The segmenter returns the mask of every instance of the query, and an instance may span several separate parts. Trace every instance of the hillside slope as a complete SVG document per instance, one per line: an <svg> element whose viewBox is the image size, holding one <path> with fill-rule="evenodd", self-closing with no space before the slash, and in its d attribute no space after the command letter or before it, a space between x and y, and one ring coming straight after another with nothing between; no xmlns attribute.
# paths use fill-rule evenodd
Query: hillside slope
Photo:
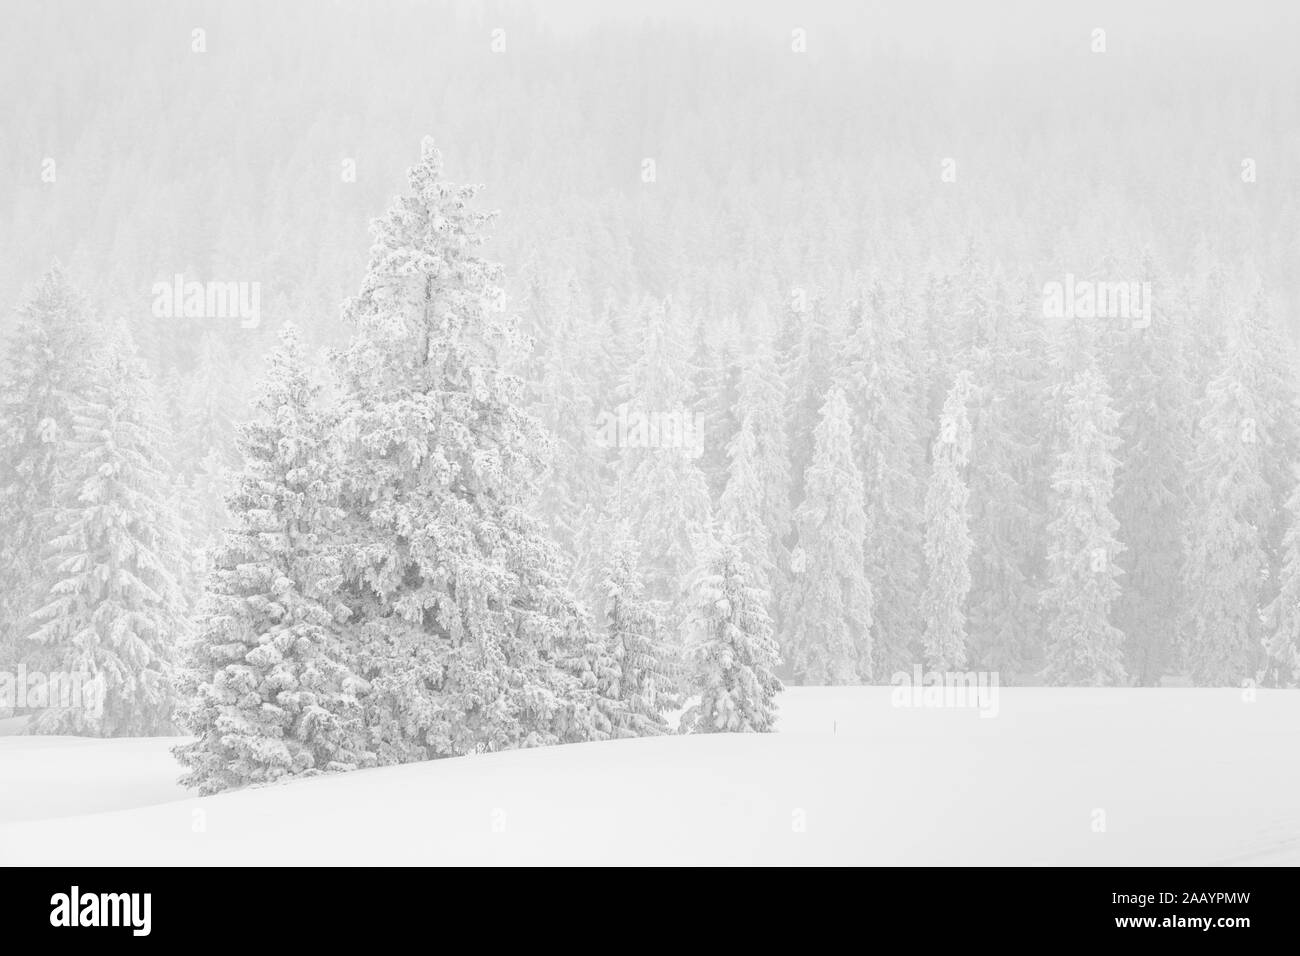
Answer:
<svg viewBox="0 0 1300 956"><path fill-rule="evenodd" d="M1300 860L1300 694L1264 691L1250 704L1235 690L1002 689L993 720L974 711L891 707L890 688L795 688L784 694L781 733L630 740L513 752L354 773L199 799L178 798L165 740L75 742L65 738L0 737L0 862L7 864L801 864L1119 864L1294 863Z"/></svg>

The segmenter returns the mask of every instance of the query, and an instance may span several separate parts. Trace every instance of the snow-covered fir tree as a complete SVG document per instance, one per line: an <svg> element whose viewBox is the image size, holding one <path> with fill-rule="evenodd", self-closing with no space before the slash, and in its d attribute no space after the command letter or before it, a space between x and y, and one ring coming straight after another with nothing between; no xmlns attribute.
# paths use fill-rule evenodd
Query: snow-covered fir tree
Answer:
<svg viewBox="0 0 1300 956"><path fill-rule="evenodd" d="M268 375L255 404L256 418L238 428L239 449L245 463L228 500L234 522L216 556L198 618L195 637L186 650L185 688L190 698L179 721L196 739L177 748L177 756L190 770L182 782L204 794L296 775L351 769L373 762L364 733L361 703L366 687L353 671L343 628L347 610L337 597L338 569L332 550L339 523L336 423L321 403L294 326L282 332L282 346L270 356Z"/></svg>
<svg viewBox="0 0 1300 956"><path fill-rule="evenodd" d="M835 360L835 337L825 295L800 287L791 290L788 308L778 347L779 363L786 394L786 421L792 504L796 505L805 498L804 480L815 451L814 433L820 421L827 394L831 387Z"/></svg>
<svg viewBox="0 0 1300 956"><path fill-rule="evenodd" d="M678 329L682 323L673 306L654 303L648 308L640 355L631 368L620 392L625 404L607 414L603 421L604 442L618 447L615 521L629 523L647 567L647 589L652 598L665 604L670 628L678 627L686 614L686 582L699 561L698 541L712 521L712 505L707 483L699 465L703 437L701 420L692 412L688 384L679 370L683 362Z"/></svg>
<svg viewBox="0 0 1300 956"><path fill-rule="evenodd" d="M178 397L168 393L175 383L164 381L164 417L176 424L169 456L185 490L186 506L183 516L197 581L208 571L210 552L220 544L222 532L230 522L227 502L233 471L240 463L236 421L248 407L242 398L243 369L235 363L230 346L217 331L206 331L200 338L186 387Z"/></svg>
<svg viewBox="0 0 1300 956"><path fill-rule="evenodd" d="M1087 685L1120 684L1126 679L1123 664L1123 633L1112 623L1111 608L1120 592L1118 556L1123 547L1116 537L1118 523L1111 510L1116 462L1113 453L1118 444L1118 414L1112 409L1105 379L1095 367L1085 366L1065 387L1065 429L1052 481L1051 521L1048 526L1048 580L1043 595L1046 632L1046 680L1056 684Z"/></svg>
<svg viewBox="0 0 1300 956"><path fill-rule="evenodd" d="M970 566L971 541L968 510L969 492L964 473L971 449L971 428L967 408L972 390L969 372L960 372L950 390L941 415L932 453L932 472L925 499L925 558L927 577L921 601L925 663L935 671L960 670L966 663L966 602L971 583Z"/></svg>
<svg viewBox="0 0 1300 956"><path fill-rule="evenodd" d="M684 732L768 732L774 729L777 708L776 696L783 688L775 673L780 655L766 608L766 597L740 550L725 528L711 547L694 583L693 610L688 625L687 666L690 672L689 684L699 696L682 715L681 728Z"/></svg>
<svg viewBox="0 0 1300 956"><path fill-rule="evenodd" d="M558 703L553 725L556 742L563 743L610 739L621 735L618 729L626 725L626 705L617 697L619 672L608 634L594 626L580 613L573 618L570 633L557 657L559 667L573 682L570 691Z"/></svg>
<svg viewBox="0 0 1300 956"><path fill-rule="evenodd" d="M169 509L170 491L162 449L166 447L152 385L124 324L109 330L103 355L92 369L87 397L74 405L71 440L64 447L59 486L50 520L54 531L46 567L52 582L47 600L33 615L28 637L49 669L82 675L96 684L98 700L91 706L58 706L43 710L30 725L32 732L97 736L145 736L171 733L177 700L176 673L177 644L185 635L187 609L175 574L185 558L176 515Z"/></svg>
<svg viewBox="0 0 1300 956"><path fill-rule="evenodd" d="M1245 384L1259 400L1260 422L1268 438L1268 446L1261 452L1260 462L1270 493L1265 530L1265 547L1268 558L1267 577L1260 593L1261 607L1275 599L1280 579L1284 548L1283 539L1287 529L1287 505L1295 486L1293 463L1300 460L1300 387L1297 380L1297 361L1300 357L1292 337L1279 324L1276 314L1277 309L1254 263L1248 260L1242 270L1241 289L1234 293L1234 300L1239 301L1237 331L1243 350L1251 355L1251 375Z"/></svg>
<svg viewBox="0 0 1300 956"><path fill-rule="evenodd" d="M547 284L538 279L530 290L529 313L538 334L538 347L532 358L532 410L553 440L542 481L541 503L553 536L573 556L579 551L584 529L598 518L609 476L606 450L600 447L593 424L597 417L604 367L609 363L602 346L603 338L593 319L588 298L576 277L569 276L566 281Z"/></svg>
<svg viewBox="0 0 1300 956"><path fill-rule="evenodd" d="M922 498L925 489L920 477L924 454L918 419L918 390L899 327L901 304L892 295L888 301L878 288L864 291L854 307L856 326L843 349L841 380L852 411L855 428L854 441L865 494L867 574L873 589L872 645L876 672L885 675L910 666L920 653L922 577Z"/></svg>
<svg viewBox="0 0 1300 956"><path fill-rule="evenodd" d="M42 572L45 549L55 530L51 525L58 493L67 487L60 470L71 462L65 450L73 437L73 409L84 395L90 357L88 307L57 262L40 280L31 299L21 307L0 374L0 668L23 656L17 641L27 626L27 616L41 600L49 584Z"/></svg>
<svg viewBox="0 0 1300 956"><path fill-rule="evenodd" d="M1271 686L1287 686L1300 678L1300 482L1288 502L1287 509L1288 526L1283 541L1283 552L1278 593L1266 610L1265 619L1269 628L1264 638L1266 661L1264 682Z"/></svg>
<svg viewBox="0 0 1300 956"><path fill-rule="evenodd" d="M764 338L741 372L735 410L741 429L728 448L730 467L728 482L739 481L737 490L725 491L720 504L722 520L743 536L743 522L739 513L743 509L750 511L744 518L763 531L759 535L766 543L767 553L747 556L775 598L787 591L790 571L787 541L791 531L791 478L785 427L785 388L770 343ZM754 480L737 478L741 458L749 463L742 470ZM774 620L779 621L778 609L773 607Z"/></svg>
<svg viewBox="0 0 1300 956"><path fill-rule="evenodd" d="M230 466L219 452L212 451L197 458L188 470L188 501L192 511L186 516L190 529L190 538L194 546L194 561L197 573L205 573L209 565L209 552L220 543L222 530L229 525L230 517L227 501L232 478Z"/></svg>
<svg viewBox="0 0 1300 956"><path fill-rule="evenodd" d="M1147 264L1143 270L1163 292L1146 327L1129 330L1115 356L1117 386L1115 406L1120 418L1119 466L1116 475L1114 509L1125 550L1118 558L1123 572L1123 590L1115 610L1115 622L1126 635L1125 669L1136 684L1152 687L1172 666L1182 604L1183 531L1187 520L1187 464L1191 455L1192 397L1183 345L1188 315L1171 283Z"/></svg>
<svg viewBox="0 0 1300 956"><path fill-rule="evenodd" d="M727 480L719 502L719 519L723 525L732 529L736 544L764 587L770 587L776 570L772 563L771 535L763 519L763 489L757 471L757 444L753 419L747 416L740 430L731 443L729 450L730 459Z"/></svg>
<svg viewBox="0 0 1300 956"><path fill-rule="evenodd" d="M201 337L180 412L182 431L175 437L179 450L178 461L182 469L190 469L209 456L213 456L220 467L235 467L239 461L235 416L240 409L238 372L228 345L216 332L208 332Z"/></svg>
<svg viewBox="0 0 1300 956"><path fill-rule="evenodd" d="M678 682L673 670L680 667L675 641L668 641L662 616L646 595L635 544L629 536L623 535L616 543L607 565L602 586L604 633L612 664L607 679L598 687L601 697L618 702L612 716L613 736L646 736L664 733L670 730L664 713L678 705L672 690Z"/></svg>
<svg viewBox="0 0 1300 956"><path fill-rule="evenodd" d="M1048 431L1042 410L1047 351L1038 292L1002 285L996 283L982 312L968 316L975 322L968 359L974 387L970 405L972 446L967 478L970 489L971 533L971 586L967 609L968 661L971 666L1009 676L1023 670L1030 659L1041 652L1039 589L1050 468Z"/></svg>
<svg viewBox="0 0 1300 956"><path fill-rule="evenodd" d="M850 684L871 679L872 590L864 566L865 519L862 480L854 459L851 420L848 404L841 389L833 388L824 404L814 436L813 457L803 483L807 494L794 515L797 540L793 579L784 614L783 652L800 684Z"/></svg>
<svg viewBox="0 0 1300 956"><path fill-rule="evenodd" d="M1254 676L1256 662L1261 656L1259 614L1264 574L1268 566L1266 531L1270 524L1271 495L1262 459L1271 437L1262 402L1249 385L1260 360L1248 337L1238 336L1224 356L1221 370L1207 386L1195 435L1194 457L1190 465L1191 506L1185 549L1184 582L1185 601L1180 647L1185 665L1198 685L1226 686Z"/></svg>
<svg viewBox="0 0 1300 956"><path fill-rule="evenodd" d="M697 464L705 476L712 498L717 501L725 487L729 470L729 447L740 429L743 406L739 404L740 381L744 367L738 354L732 322L722 324L720 343L714 344L708 332L717 325L708 315L697 318L694 350L690 359L692 406L702 430L702 450Z"/></svg>
<svg viewBox="0 0 1300 956"><path fill-rule="evenodd" d="M349 513L339 543L358 672L368 683L366 718L378 760L386 764L557 741L560 721L574 734L569 699L578 689L560 663L573 655L581 610L563 585L568 571L535 512L536 488L549 443L539 423L524 410L524 385L512 369L526 347L504 307L500 267L478 256L491 215L472 207L478 188L446 181L440 153L426 137L419 163L410 170L410 188L375 225L370 265L360 292L344 309L356 332L340 359L343 504Z"/></svg>

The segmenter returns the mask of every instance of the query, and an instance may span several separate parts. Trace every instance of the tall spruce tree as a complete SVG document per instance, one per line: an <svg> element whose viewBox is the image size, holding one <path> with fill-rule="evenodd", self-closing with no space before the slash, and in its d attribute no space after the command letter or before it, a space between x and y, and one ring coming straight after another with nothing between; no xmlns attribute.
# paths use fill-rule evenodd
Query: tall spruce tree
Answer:
<svg viewBox="0 0 1300 956"><path fill-rule="evenodd" d="M857 323L841 355L843 387L849 399L855 427L854 441L865 494L867 574L873 589L872 645L877 673L887 674L910 666L921 651L922 541L922 501L924 490L921 474L924 452L917 417L920 395L898 323L901 304L888 300L878 291L865 294L856 305Z"/></svg>
<svg viewBox="0 0 1300 956"><path fill-rule="evenodd" d="M181 410L181 433L176 436L180 452L179 466L188 472L206 457L213 455L220 468L233 468L239 463L235 417L239 407L239 370L225 341L215 332L207 332L201 338Z"/></svg>
<svg viewBox="0 0 1300 956"><path fill-rule="evenodd" d="M256 418L238 429L239 448L245 463L228 501L235 522L217 553L198 619L196 638L187 649L185 688L190 698L180 722L196 739L175 750L189 771L182 783L206 793L324 771L353 769L373 761L364 737L361 700L366 686L352 671L343 630L347 610L337 597L338 568L331 552L339 524L336 434L334 417L320 405L320 387L312 379L294 326L282 332L282 346L270 356L268 375L255 404Z"/></svg>
<svg viewBox="0 0 1300 956"><path fill-rule="evenodd" d="M719 539L711 545L705 564L695 579L692 614L688 625L691 635L687 650L691 685L700 696L682 715L681 726L685 732L767 732L774 729L777 708L775 698L783 688L775 672L780 657L766 606L766 597L740 551L725 529Z"/></svg>
<svg viewBox="0 0 1300 956"><path fill-rule="evenodd" d="M696 318L693 350L689 361L691 385L692 407L702 428L702 450L697 463L705 477L712 499L717 500L725 486L729 465L728 449L740 426L737 408L741 367L733 342L725 340L717 346L708 337L708 329L716 323L710 317L700 316Z"/></svg>
<svg viewBox="0 0 1300 956"><path fill-rule="evenodd" d="M1182 588L1183 532L1187 517L1187 464L1191 456L1192 394L1188 386L1183 340L1188 314L1171 283L1148 264L1142 274L1153 276L1152 287L1162 290L1145 327L1129 329L1116 356L1116 409L1120 415L1120 464L1116 474L1114 510L1125 549L1119 558L1123 574L1123 590L1115 611L1116 624L1126 634L1125 669L1137 685L1156 686L1172 663L1183 596Z"/></svg>
<svg viewBox="0 0 1300 956"><path fill-rule="evenodd" d="M1259 639L1263 580L1268 565L1267 530L1271 523L1271 495L1263 458L1270 436L1264 404L1250 385L1260 359L1249 337L1238 335L1223 359L1221 370L1208 385L1195 435L1195 451L1190 470L1191 496L1185 553L1185 599L1180 648L1193 680L1199 685L1224 686L1252 677L1262 652Z"/></svg>
<svg viewBox="0 0 1300 956"><path fill-rule="evenodd" d="M791 504L797 506L805 497L804 478L814 456L814 435L831 384L835 347L831 320L823 295L799 288L793 291L779 345L780 366L787 394L786 419L791 476Z"/></svg>
<svg viewBox="0 0 1300 956"><path fill-rule="evenodd" d="M40 712L29 727L33 732L98 736L150 736L174 731L177 644L184 636L187 609L175 573L184 560L177 518L169 507L171 496L162 449L167 447L151 382L124 324L110 330L105 352L92 371L87 397L74 405L72 438L62 450L66 456L50 520L55 531L46 565L52 583L46 603L35 612L28 639L38 646L48 669L83 675L97 684L99 700L94 706L54 706Z"/></svg>
<svg viewBox="0 0 1300 956"><path fill-rule="evenodd" d="M598 444L593 424L596 420L602 373L609 363L602 346L603 338L592 319L588 299L576 277L547 283L539 275L529 293L532 324L544 333L533 356L532 410L553 440L542 481L541 503L548 525L559 543L573 556L580 550L583 527L594 521L602 503L602 489L608 482L607 454Z"/></svg>
<svg viewBox="0 0 1300 956"><path fill-rule="evenodd" d="M698 464L702 437L701 422L691 411L688 383L678 370L681 362L679 320L669 303L667 308L656 303L649 310L640 353L621 389L625 403L614 418L607 420L621 432L614 435L619 446L617 514L628 521L646 563L648 594L666 606L669 628L678 629L686 613L687 579L699 562L699 540L712 521L712 504L706 479Z"/></svg>
<svg viewBox="0 0 1300 956"><path fill-rule="evenodd" d="M932 452L932 473L925 497L925 553L927 580L921 601L925 660L928 667L938 671L960 670L966 663L966 603L971 581L970 558L972 543L969 528L969 491L964 474L971 448L971 428L967 408L972 390L970 373L960 372L945 402Z"/></svg>
<svg viewBox="0 0 1300 956"><path fill-rule="evenodd" d="M28 627L27 617L42 600L49 582L43 575L45 548L55 532L50 522L55 515L56 495L65 487L62 471L72 460L65 450L73 438L74 409L84 396L90 360L87 306L57 263L41 278L31 299L22 306L0 375L0 530L0 668L11 664L32 648L19 648L19 639Z"/></svg>
<svg viewBox="0 0 1300 956"><path fill-rule="evenodd" d="M1048 342L1042 329L1041 300L1024 288L996 283L983 311L973 312L969 362L974 388L970 405L972 444L967 480L970 488L971 586L967 609L967 663L981 669L1001 672L1004 680L1023 671L1041 644L1039 595L1051 449L1042 407Z"/></svg>
<svg viewBox="0 0 1300 956"><path fill-rule="evenodd" d="M1288 524L1283 543L1283 556L1277 595L1267 609L1266 620L1270 628L1263 639L1266 658L1265 683L1272 686L1287 686L1300 678L1300 482L1288 502L1287 511Z"/></svg>
<svg viewBox="0 0 1300 956"><path fill-rule="evenodd" d="M788 588L790 570L787 540L791 531L791 475L785 428L785 384L780 375L771 346L764 339L741 372L735 411L742 428L728 448L731 471L727 480L741 482L736 490L725 491L720 505L724 522L730 520L734 529L741 529L740 510L747 510L756 536L766 541L767 554L749 555L752 565L764 578L764 586L771 590L774 619L779 627L779 599ZM745 473L752 474L753 480L736 478L740 459L746 460ZM739 486L748 489L742 495ZM746 431L750 437L741 438Z"/></svg>
<svg viewBox="0 0 1300 956"><path fill-rule="evenodd" d="M864 566L865 519L862 480L854 459L851 416L843 391L833 388L823 406L821 419L815 431L813 457L804 480L805 496L794 517L798 540L795 574L784 615L784 656L790 661L796 681L803 684L848 684L871 680L871 634L873 594Z"/></svg>
<svg viewBox="0 0 1300 956"><path fill-rule="evenodd" d="M1050 683L1091 686L1123 683L1123 633L1111 621L1111 608L1120 592L1118 556L1123 547L1115 536L1118 524L1111 510L1116 462L1113 453L1118 444L1118 416L1111 406L1106 381L1096 367L1085 366L1065 388L1065 431L1052 483L1051 521L1048 527L1048 582L1042 598L1046 615L1047 667L1044 675Z"/></svg>
<svg viewBox="0 0 1300 956"><path fill-rule="evenodd" d="M719 504L719 518L723 525L733 530L737 547L764 587L770 587L777 570L772 563L771 533L763 519L763 489L757 470L757 444L753 419L747 416L741 429L731 443L729 451L730 461L727 480Z"/></svg>
<svg viewBox="0 0 1300 956"><path fill-rule="evenodd" d="M1267 510L1264 541L1268 561L1267 576L1260 594L1260 606L1270 603L1277 595L1285 549L1283 539L1287 529L1287 505L1296 484L1292 464L1300 458L1300 395L1296 369L1298 354L1293 338L1277 321L1273 304L1262 279L1251 261L1243 268L1243 289L1235 294L1241 303L1238 309L1237 335L1243 340L1243 349L1252 356L1252 373L1247 385L1259 400L1260 423L1267 435L1267 445L1262 449L1260 463L1271 494ZM1257 656L1252 666L1258 667L1262 663Z"/></svg>
<svg viewBox="0 0 1300 956"><path fill-rule="evenodd" d="M426 137L419 163L410 170L410 188L375 225L370 264L360 292L344 309L357 331L342 357L343 506L350 511L340 544L359 673L369 684L366 715L379 760L388 763L556 742L560 721L574 734L567 701L577 688L562 665L581 638L581 610L563 585L567 569L533 511L547 441L539 423L525 412L522 380L511 371L525 347L504 307L500 267L478 256L491 215L471 206L478 188L445 181L440 153Z"/></svg>
<svg viewBox="0 0 1300 956"><path fill-rule="evenodd" d="M614 736L645 736L665 733L669 730L665 712L678 704L672 690L678 684L673 670L680 665L673 651L674 643L668 641L661 615L645 594L635 543L625 535L620 537L608 562L602 590L605 630L613 664L607 684L601 688L602 696L614 699L621 705L613 720Z"/></svg>

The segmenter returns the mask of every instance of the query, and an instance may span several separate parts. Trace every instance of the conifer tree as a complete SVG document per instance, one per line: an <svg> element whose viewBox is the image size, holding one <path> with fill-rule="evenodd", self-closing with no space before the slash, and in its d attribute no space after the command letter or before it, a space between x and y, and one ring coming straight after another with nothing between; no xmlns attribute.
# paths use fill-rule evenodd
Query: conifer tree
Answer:
<svg viewBox="0 0 1300 956"><path fill-rule="evenodd" d="M530 303L534 325L547 331L533 357L534 381L532 408L552 440L542 483L541 505L555 539L573 556L579 551L583 527L596 519L603 500L602 489L608 482L607 453L599 446L595 429L602 372L608 361L601 348L602 337L594 325L587 297L576 278L544 284L539 276Z"/></svg>
<svg viewBox="0 0 1300 956"><path fill-rule="evenodd" d="M629 424L625 435L619 435L617 516L627 520L647 566L647 589L652 598L666 605L669 627L676 630L685 616L686 582L699 561L698 540L712 522L712 506L708 486L698 464L702 424L691 411L687 383L679 372L681 353L676 317L658 303L649 310L640 354L621 389L626 404L617 414Z"/></svg>
<svg viewBox="0 0 1300 956"><path fill-rule="evenodd" d="M186 686L190 699L180 721L196 739L175 751L190 771L182 782L205 793L292 776L353 769L373 761L364 738L361 701L366 686L351 670L343 629L347 609L337 599L338 569L331 553L339 519L334 420L319 404L319 386L311 380L295 326L285 328L255 405L256 419L238 428L239 449L245 462L229 498L234 524L217 553L198 619L196 637L187 649Z"/></svg>
<svg viewBox="0 0 1300 956"><path fill-rule="evenodd" d="M375 225L370 265L360 292L344 309L357 331L342 357L343 505L349 512L340 545L360 677L368 681L367 719L381 764L555 742L575 683L560 663L574 656L581 610L563 585L567 572L557 547L546 537L533 509L547 442L539 423L524 410L523 382L512 371L524 348L500 286L502 269L477 255L492 215L472 208L478 187L452 184L443 178L441 154L426 137L420 161L410 172L410 188Z"/></svg>
<svg viewBox="0 0 1300 956"><path fill-rule="evenodd" d="M725 486L728 474L730 444L738 433L741 422L738 401L742 368L733 342L725 340L716 346L707 337L707 328L712 324L707 316L697 320L695 346L690 361L692 406L702 429L701 453L697 463L705 477L712 499L717 500Z"/></svg>
<svg viewBox="0 0 1300 956"><path fill-rule="evenodd" d="M1155 687L1172 663L1183 599L1183 532L1187 519L1187 465L1191 457L1192 393L1188 386L1182 329L1187 325L1187 313L1168 280L1156 274L1152 287L1162 290L1144 327L1129 329L1115 358L1117 386L1115 407L1120 416L1120 464L1116 474L1114 510L1125 549L1120 556L1124 588L1115 610L1116 625L1126 634L1125 668L1136 684ZM1148 263L1143 274L1152 276L1155 267Z"/></svg>
<svg viewBox="0 0 1300 956"><path fill-rule="evenodd" d="M724 492L721 503L724 524L729 523L744 539L745 521L751 522L750 538L760 537L766 541L767 554L748 554L747 558L772 593L774 619L779 619L777 598L786 592L790 574L788 540L791 530L791 476L785 428L785 383L781 377L770 345L764 340L741 372L735 409L741 430L728 446L729 466L728 484L739 480L738 489ZM740 459L749 462L745 470L754 480L736 478Z"/></svg>
<svg viewBox="0 0 1300 956"><path fill-rule="evenodd" d="M609 635L587 621L580 607L571 622L571 630L557 656L559 666L571 683L568 692L557 699L552 726L557 744L610 739L621 735L618 730L626 724L626 704L617 696L618 669Z"/></svg>
<svg viewBox="0 0 1300 956"><path fill-rule="evenodd" d="M971 447L971 429L967 410L972 388L969 372L960 372L948 395L933 446L931 477L925 498L925 552L927 578L922 600L924 650L927 665L937 671L959 670L966 664L966 601L970 586L970 556L972 545L969 529L969 491L964 475Z"/></svg>
<svg viewBox="0 0 1300 956"><path fill-rule="evenodd" d="M169 509L170 491L162 450L168 442L160 427L152 384L124 325L111 331L105 354L92 371L88 397L74 406L72 436L67 445L51 523L55 530L46 567L52 581L47 601L34 615L29 640L39 646L49 669L82 675L97 684L100 701L94 706L51 707L39 714L30 727L33 732L98 736L145 736L171 733L176 699L176 647L184 634L187 609L175 574L183 559L176 515Z"/></svg>
<svg viewBox="0 0 1300 956"><path fill-rule="evenodd" d="M1031 657L1040 651L1041 636L1039 595L1048 487L1051 472L1049 431L1043 412L1047 342L1042 329L1040 298L997 281L982 312L974 313L969 362L974 388L970 404L972 444L967 480L970 489L971 585L967 609L967 653L969 665L1008 676L1022 671Z"/></svg>
<svg viewBox="0 0 1300 956"><path fill-rule="evenodd" d="M879 289L870 289L856 303L857 325L843 348L841 377L853 416L855 446L865 494L867 574L873 589L872 645L877 673L886 674L909 667L921 650L922 542L922 499L925 487L920 475L924 456L916 414L920 397L895 319L899 303L886 303Z"/></svg>
<svg viewBox="0 0 1300 956"><path fill-rule="evenodd" d="M684 732L768 732L774 729L777 708L775 698L783 688L775 673L780 658L763 592L756 584L752 570L744 561L740 550L724 531L720 539L711 545L705 564L695 582L693 612L688 625L691 637L687 650L691 684L700 696L682 715L681 727Z"/></svg>
<svg viewBox="0 0 1300 956"><path fill-rule="evenodd" d="M673 643L668 641L661 615L646 596L634 543L626 536L618 542L608 563L603 584L603 607L608 645L612 660L609 678L600 688L602 696L615 700L620 705L613 718L614 736L647 736L668 732L668 725L664 713L678 704L671 690L677 682L674 675Z"/></svg>
<svg viewBox="0 0 1300 956"><path fill-rule="evenodd" d="M769 540L771 534L763 521L763 491L757 472L757 444L753 420L747 416L741 430L734 439L729 450L730 462L727 481L719 503L719 517L723 525L733 529L736 545L764 587L769 587L776 569L772 564L772 551Z"/></svg>
<svg viewBox="0 0 1300 956"><path fill-rule="evenodd" d="M1261 451L1260 464L1271 495L1267 508L1264 543L1268 561L1266 580L1260 594L1261 607L1276 598L1284 552L1283 540L1287 527L1287 505L1296 484L1292 463L1300 459L1300 391L1296 371L1298 354L1293 338L1276 320L1272 303L1263 281L1249 260L1244 269L1244 289L1236 294L1242 303L1237 309L1236 332L1244 352L1250 355L1250 374L1245 383L1258 399L1259 424L1267 435L1268 443Z"/></svg>
<svg viewBox="0 0 1300 956"><path fill-rule="evenodd" d="M177 436L181 454L180 467L186 470L192 469L205 458L213 456L216 463L214 470L235 467L239 462L235 421L235 414L239 407L237 370L228 347L214 331L202 335L181 411L183 432Z"/></svg>
<svg viewBox="0 0 1300 956"><path fill-rule="evenodd" d="M1278 593L1267 609L1265 618L1271 628L1264 638L1266 661L1265 683L1274 686L1286 686L1300 678L1300 482L1292 494L1287 507L1288 525L1283 542L1283 554Z"/></svg>
<svg viewBox="0 0 1300 956"><path fill-rule="evenodd" d="M1259 359L1247 338L1239 336L1226 355L1221 370L1208 385L1195 435L1195 451L1189 474L1192 502L1185 559L1185 604L1180 647L1195 684L1225 687L1252 676L1261 653L1258 620L1263 576L1268 565L1265 530L1271 524L1269 487L1262 458L1270 437L1263 404L1249 384Z"/></svg>
<svg viewBox="0 0 1300 956"><path fill-rule="evenodd" d="M797 506L805 496L804 480L814 454L814 432L819 423L827 395L832 385L831 378L834 361L834 338L826 305L821 296L802 289L794 289L791 294L791 301L779 344L780 366L787 396L786 419L792 506Z"/></svg>
<svg viewBox="0 0 1300 956"><path fill-rule="evenodd" d="M553 658L558 669L552 706L553 710L547 727L548 739L528 741L525 745L548 743L571 743L611 739L625 709L623 703L608 692L615 670L615 664L607 636L600 629L593 627L585 606L572 601L556 619L562 630L554 644Z"/></svg>
<svg viewBox="0 0 1300 956"><path fill-rule="evenodd" d="M31 299L19 309L18 319L0 376L0 530L0 668L10 664L32 648L19 649L18 639L27 626L27 616L42 600L49 582L42 575L44 551L55 531L51 525L58 489L66 487L60 470L71 462L65 449L73 437L73 409L84 396L90 354L86 304L57 263L41 279Z"/></svg>
<svg viewBox="0 0 1300 956"><path fill-rule="evenodd" d="M1118 416L1111 406L1105 378L1090 365L1075 375L1065 392L1065 433L1051 485L1053 494L1047 556L1049 575L1043 601L1046 614L1047 666L1045 676L1051 683L1092 686L1123 683L1123 633L1111 623L1111 608L1120 591L1117 557L1123 547L1115 536L1118 524L1111 511L1116 463L1113 453L1118 444Z"/></svg>
<svg viewBox="0 0 1300 956"><path fill-rule="evenodd" d="M176 471L184 479L188 492L189 511L185 514L197 576L206 573L210 551L220 544L222 532L231 519L225 503L231 489L232 471L240 465L236 418L243 403L239 397L240 374L227 344L213 331L201 336L197 355L179 411L179 430L174 437L172 457Z"/></svg>
<svg viewBox="0 0 1300 956"><path fill-rule="evenodd" d="M794 515L799 556L785 614L784 656L791 664L796 680L804 684L848 684L871 679L872 590L864 568L865 519L862 480L854 459L850 410L842 391L834 387L823 406L821 419L815 431L813 459L803 482L807 494Z"/></svg>

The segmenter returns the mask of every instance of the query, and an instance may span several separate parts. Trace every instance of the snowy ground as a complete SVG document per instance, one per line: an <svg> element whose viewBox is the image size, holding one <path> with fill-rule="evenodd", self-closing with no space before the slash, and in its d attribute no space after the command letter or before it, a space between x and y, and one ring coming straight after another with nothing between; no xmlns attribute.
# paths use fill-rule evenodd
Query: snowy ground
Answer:
<svg viewBox="0 0 1300 956"><path fill-rule="evenodd" d="M1263 691L1249 704L1237 690L1001 689L997 717L981 718L976 710L894 708L887 688L796 688L784 694L780 734L673 737L559 747L389 768L198 799L179 791L167 739L108 741L0 736L0 864L487 864L491 863L730 864L1300 864L1300 693Z"/></svg>

